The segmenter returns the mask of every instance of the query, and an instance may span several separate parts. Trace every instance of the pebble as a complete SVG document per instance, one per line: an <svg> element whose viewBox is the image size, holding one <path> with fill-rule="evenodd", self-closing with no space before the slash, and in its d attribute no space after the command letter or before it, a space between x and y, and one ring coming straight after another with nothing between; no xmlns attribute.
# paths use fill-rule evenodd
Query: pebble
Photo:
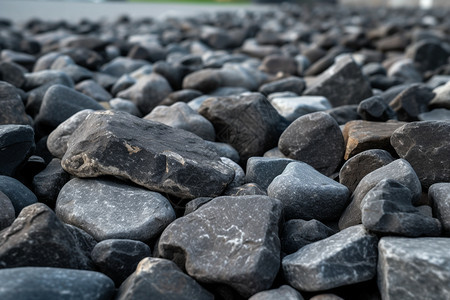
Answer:
<svg viewBox="0 0 450 300"><path fill-rule="evenodd" d="M0 216L0 230L2 230L10 226L13 222L15 218L15 212L14 207L11 202L7 195L6 195L2 192L0 192L0 208L2 212Z"/></svg>
<svg viewBox="0 0 450 300"><path fill-rule="evenodd" d="M19 167L23 164L35 150L34 131L32 127L27 125L0 125L0 147L2 154L0 157L0 175L13 176L17 172Z"/></svg>
<svg viewBox="0 0 450 300"><path fill-rule="evenodd" d="M0 175L0 191L8 197L12 204L14 208L16 217L20 213L22 209L28 206L37 202L37 198L33 192L18 180L12 177Z"/></svg>
<svg viewBox="0 0 450 300"><path fill-rule="evenodd" d="M0 111L0 124L4 125L11 124L28 125L32 125L32 119L26 114L24 105L21 99L20 95L17 90L14 86L4 81L0 81L0 101L2 109Z"/></svg>
<svg viewBox="0 0 450 300"><path fill-rule="evenodd" d="M331 109L331 105L327 99L323 97L319 96L301 96L299 97L275 97L270 101L274 108L285 118L290 122L294 121L301 116L309 114L315 112Z"/></svg>
<svg viewBox="0 0 450 300"><path fill-rule="evenodd" d="M433 211L437 219L441 222L443 231L447 237L450 235L450 183L438 183L431 185L428 191L428 195L430 199L431 203L433 203Z"/></svg>

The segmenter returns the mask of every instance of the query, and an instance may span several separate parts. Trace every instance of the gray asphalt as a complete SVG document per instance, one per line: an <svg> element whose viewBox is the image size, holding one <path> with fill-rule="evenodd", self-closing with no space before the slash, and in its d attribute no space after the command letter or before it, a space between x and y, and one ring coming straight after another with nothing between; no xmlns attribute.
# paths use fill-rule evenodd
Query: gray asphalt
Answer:
<svg viewBox="0 0 450 300"><path fill-rule="evenodd" d="M137 3L115 2L105 2L101 3L83 2L45 1L15 0L0 0L0 18L6 18L16 22L22 22L32 18L39 18L43 20L52 21L65 20L71 22L75 22L81 19L86 18L92 20L104 19L113 20L119 16L126 14L133 18L151 17L158 18L175 15L188 16L193 16L197 14L214 11L233 11L245 9L260 10L270 9L266 6L239 4L241 5L227 4L220 5L214 4L210 5L188 4L157 4Z"/></svg>

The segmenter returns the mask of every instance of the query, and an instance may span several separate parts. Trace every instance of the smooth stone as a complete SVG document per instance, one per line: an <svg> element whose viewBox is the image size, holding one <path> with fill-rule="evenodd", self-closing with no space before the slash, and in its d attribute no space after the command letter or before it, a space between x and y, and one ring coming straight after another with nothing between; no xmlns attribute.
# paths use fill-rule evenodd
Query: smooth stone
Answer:
<svg viewBox="0 0 450 300"><path fill-rule="evenodd" d="M277 289L273 289L257 293L248 299L249 300L271 300L275 299L294 300L302 300L304 299L300 293L298 291L291 287L287 285L283 285Z"/></svg>
<svg viewBox="0 0 450 300"><path fill-rule="evenodd" d="M99 241L110 239L132 239L146 242L157 236L169 224L175 219L175 213L169 201L159 193L149 191L140 187L131 186L121 182L107 179L82 179L76 178L69 181L61 190L57 199L55 211L57 216L64 222L78 227L84 230Z"/></svg>
<svg viewBox="0 0 450 300"><path fill-rule="evenodd" d="M136 83L136 79L132 77L128 74L124 74L118 79L116 81L112 87L111 89L111 93L113 96L117 96L118 93L122 91L127 89Z"/></svg>
<svg viewBox="0 0 450 300"><path fill-rule="evenodd" d="M226 157L237 163L239 163L240 159L239 152L230 145L226 143L217 142L205 141L209 146L213 147L220 157Z"/></svg>
<svg viewBox="0 0 450 300"><path fill-rule="evenodd" d="M0 175L0 191L4 193L10 200L14 208L16 217L22 210L22 209L37 202L37 199L33 192L24 185L19 181L14 178L7 176Z"/></svg>
<svg viewBox="0 0 450 300"><path fill-rule="evenodd" d="M20 167L22 166L35 150L34 133L33 128L27 125L0 125L0 147L1 151L0 160L0 175L14 176Z"/></svg>
<svg viewBox="0 0 450 300"><path fill-rule="evenodd" d="M359 105L357 111L363 120L370 121L379 121L383 122L392 119L396 119L396 114L388 104L386 104L383 98L379 96L374 96L362 101Z"/></svg>
<svg viewBox="0 0 450 300"><path fill-rule="evenodd" d="M22 267L0 270L0 298L4 300L16 300L39 299L53 300L68 299L91 300L109 300L114 294L114 284L111 279L99 272L61 268L35 267Z"/></svg>
<svg viewBox="0 0 450 300"><path fill-rule="evenodd" d="M0 212L1 210L0 219L0 231L6 228L12 224L15 219L15 212L14 207L11 202L7 195L6 195L2 192L0 192Z"/></svg>
<svg viewBox="0 0 450 300"><path fill-rule="evenodd" d="M249 91L248 89L241 87L220 87L215 90L209 93L210 96L220 97L233 96L239 95L243 93L248 93Z"/></svg>
<svg viewBox="0 0 450 300"><path fill-rule="evenodd" d="M105 175L110 175L122 177L155 191L163 192L183 198L194 198L204 196L218 196L234 178L234 171L220 161L219 156L205 141L194 134L180 129L175 129L160 123L141 119L126 113L109 111L107 112L96 112L89 115L73 134L68 145L68 149L62 160L62 166L68 172L79 177L95 177ZM105 150L115 155L104 155Z"/></svg>
<svg viewBox="0 0 450 300"><path fill-rule="evenodd" d="M83 81L78 83L75 87L76 90L94 99L99 102L108 102L112 97L103 87L93 80L85 80Z"/></svg>
<svg viewBox="0 0 450 300"><path fill-rule="evenodd" d="M442 182L450 182L450 144L447 139L450 135L450 123L445 121L425 121L423 122L416 122L408 123L396 130L392 135L390 140L392 145L399 156L409 162L417 174L423 186L426 188L430 187L432 184Z"/></svg>
<svg viewBox="0 0 450 300"><path fill-rule="evenodd" d="M278 176L272 181L267 190L269 196L280 200L284 206L284 216L286 220L295 219L303 219L308 220L315 219L321 221L337 220L347 203L349 196L349 190L344 186L320 173L306 163L298 162L292 162L287 165L282 174Z"/></svg>
<svg viewBox="0 0 450 300"><path fill-rule="evenodd" d="M266 196L240 196L238 197L219 197L212 200L195 211L171 223L163 232L158 243L158 249L161 256L172 260L185 270L191 276L200 282L222 284L230 287L246 298L256 293L270 288L278 271L280 262L280 243L278 237L278 223L280 219L282 207L280 201Z"/></svg>
<svg viewBox="0 0 450 300"><path fill-rule="evenodd" d="M297 118L310 113L331 109L331 105L329 101L324 97L320 96L301 96L299 97L282 97L280 98L276 97L271 100L271 103L278 112L290 122L292 122L297 119Z"/></svg>
<svg viewBox="0 0 450 300"><path fill-rule="evenodd" d="M232 189L236 187L238 187L244 184L245 180L245 173L243 169L241 168L239 164L230 159L226 157L222 157L220 158L223 163L229 167L234 170L235 174L233 181L228 184L227 188L224 192L225 194L227 190Z"/></svg>
<svg viewBox="0 0 450 300"><path fill-rule="evenodd" d="M203 69L192 73L186 76L183 81L183 89L188 89L197 90L206 93L210 92L216 89L222 85L220 73L215 69Z"/></svg>
<svg viewBox="0 0 450 300"><path fill-rule="evenodd" d="M268 95L279 92L292 92L298 95L301 95L305 89L306 85L305 81L301 78L297 77L289 77L274 81L261 85L258 90L261 93L267 96Z"/></svg>
<svg viewBox="0 0 450 300"><path fill-rule="evenodd" d="M114 98L109 101L109 104L112 110L120 111L129 113L134 116L141 117L142 115L140 111L135 104L131 101L125 99L119 98Z"/></svg>
<svg viewBox="0 0 450 300"><path fill-rule="evenodd" d="M255 183L259 185L262 189L267 190L267 189L274 178L281 174L289 163L294 162L294 159L282 158L260 157L253 156L255 157L250 157L247 161L247 168L245 174L245 182L250 183Z"/></svg>
<svg viewBox="0 0 450 300"><path fill-rule="evenodd" d="M378 286L383 299L431 299L435 300L442 299L446 299L450 297L450 286L447 284L450 280L450 254L448 250L450 246L450 239L446 238L414 238L392 237L385 237L380 240L378 247L379 256L378 265Z"/></svg>
<svg viewBox="0 0 450 300"><path fill-rule="evenodd" d="M344 300L344 299L334 294L326 293L328 294L320 294L315 296L309 299L312 300Z"/></svg>
<svg viewBox="0 0 450 300"><path fill-rule="evenodd" d="M450 56L450 50L439 42L428 40L423 40L417 42L413 44L407 49L406 53L406 57L412 59L421 71L435 70L439 67L448 63L448 59Z"/></svg>
<svg viewBox="0 0 450 300"><path fill-rule="evenodd" d="M32 123L31 118L26 115L24 105L16 88L12 85L4 81L0 81L0 104L2 108L0 111L0 124L14 124L31 125Z"/></svg>
<svg viewBox="0 0 450 300"><path fill-rule="evenodd" d="M406 58L399 60L393 64L388 68L388 77L394 77L399 79L406 83L418 83L422 82L422 76L415 66L412 60Z"/></svg>
<svg viewBox="0 0 450 300"><path fill-rule="evenodd" d="M269 150L264 153L263 157L274 158L287 158L283 153L282 154L278 147L276 147Z"/></svg>
<svg viewBox="0 0 450 300"><path fill-rule="evenodd" d="M84 80L91 79L95 76L93 73L87 69L76 64L70 57L66 55L62 55L53 62L51 66L51 70L57 70L61 71L65 73L72 79L75 84Z"/></svg>
<svg viewBox="0 0 450 300"><path fill-rule="evenodd" d="M361 225L351 227L341 231L323 240L307 245L296 252L283 258L282 265L284 275L288 283L293 287L301 291L322 291L337 287L361 282L369 280L375 277L376 273L377 259L377 245L378 239L373 235L369 233Z"/></svg>
<svg viewBox="0 0 450 300"><path fill-rule="evenodd" d="M265 57L261 63L260 69L263 71L274 75L279 73L286 74L295 75L297 72L297 63L294 58L282 55L273 54Z"/></svg>
<svg viewBox="0 0 450 300"><path fill-rule="evenodd" d="M159 258L144 258L138 265L135 272L131 275L123 282L118 291L115 299L119 300L142 299L151 298L165 300L175 299L186 300L196 299L201 300L211 300L215 297L206 290L192 278L185 274L171 261Z"/></svg>
<svg viewBox="0 0 450 300"><path fill-rule="evenodd" d="M323 112L317 112L305 115L295 120L282 134L278 142L279 150L285 155L290 158L304 162L310 165L323 174L328 176L335 172L338 167L341 163L345 149L344 138L337 122L329 115Z"/></svg>
<svg viewBox="0 0 450 300"><path fill-rule="evenodd" d="M119 77L125 74L130 73L138 69L143 66L149 65L149 62L143 60L135 59L124 57L116 57L111 61L107 63L101 67L100 71L116 77Z"/></svg>
<svg viewBox="0 0 450 300"><path fill-rule="evenodd" d="M425 85L421 84L413 84L404 90L391 101L388 105L397 113L398 120L403 121L417 121L420 113L428 112L428 105L435 95L430 88Z"/></svg>
<svg viewBox="0 0 450 300"><path fill-rule="evenodd" d="M419 121L450 121L450 109L441 108L439 109L434 109L428 112L420 113L418 116Z"/></svg>
<svg viewBox="0 0 450 300"><path fill-rule="evenodd" d="M435 95L429 104L430 108L443 108L450 109L450 80L448 80L448 82L441 86L436 87L433 91Z"/></svg>
<svg viewBox="0 0 450 300"><path fill-rule="evenodd" d="M0 55L1 61L12 62L13 62L22 66L30 70L36 61L36 60L35 56L25 53L11 50L7 49L5 49L0 52Z"/></svg>
<svg viewBox="0 0 450 300"><path fill-rule="evenodd" d="M450 183L436 183L431 185L428 191L428 196L430 200L433 205L433 211L437 219L441 222L442 226L443 232L446 236L450 236Z"/></svg>
<svg viewBox="0 0 450 300"><path fill-rule="evenodd" d="M4 62L0 62L0 80L7 82L14 86L18 88L22 87L26 80L25 77L25 73L28 71L21 66L13 62L2 61Z"/></svg>
<svg viewBox="0 0 450 300"><path fill-rule="evenodd" d="M169 106L177 102L183 102L187 103L196 98L202 96L202 93L199 91L191 89L182 89L184 90L175 91L169 94L160 104L160 105L164 105Z"/></svg>

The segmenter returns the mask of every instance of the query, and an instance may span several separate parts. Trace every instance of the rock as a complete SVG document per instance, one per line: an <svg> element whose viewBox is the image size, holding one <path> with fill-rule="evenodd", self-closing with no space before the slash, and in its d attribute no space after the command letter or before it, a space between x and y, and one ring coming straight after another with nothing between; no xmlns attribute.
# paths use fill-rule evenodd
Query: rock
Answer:
<svg viewBox="0 0 450 300"><path fill-rule="evenodd" d="M390 163L394 161L394 158L387 151L380 149L370 149L362 152L350 158L346 162L342 167L339 173L339 182L344 185L352 192L353 192L359 183L365 176L373 171Z"/></svg>
<svg viewBox="0 0 450 300"><path fill-rule="evenodd" d="M284 216L286 220L295 219L303 219L308 220L315 219L322 221L337 220L345 207L350 193L346 187L320 173L305 163L299 162L293 162L288 164L282 174L276 177L268 187L268 196L278 199L284 204Z"/></svg>
<svg viewBox="0 0 450 300"><path fill-rule="evenodd" d="M215 69L204 69L192 73L186 76L183 81L183 89L191 89L200 91L204 93L210 92L216 89L222 85L220 73Z"/></svg>
<svg viewBox="0 0 450 300"><path fill-rule="evenodd" d="M398 129L392 134L391 143L398 155L402 158L406 159L411 165L417 174L423 186L426 188L430 187L432 184L440 182L450 182L450 145L447 140L450 134L450 123L445 121L425 121L423 122L414 122L406 124Z"/></svg>
<svg viewBox="0 0 450 300"><path fill-rule="evenodd" d="M240 158L239 154L231 145L224 143L207 141L205 140L206 143L210 146L217 152L220 157L226 157L239 164Z"/></svg>
<svg viewBox="0 0 450 300"><path fill-rule="evenodd" d="M44 203L50 207L54 209L58 195L61 189L70 179L70 175L62 168L60 159L54 158L46 167L45 169L34 176L32 184L33 186L33 190L39 201Z"/></svg>
<svg viewBox="0 0 450 300"><path fill-rule="evenodd" d="M4 193L10 200L14 208L16 217L21 211L25 207L31 205L37 202L36 196L24 185L19 181L11 177L0 175L0 191Z"/></svg>
<svg viewBox="0 0 450 300"><path fill-rule="evenodd" d="M359 102L372 96L372 92L368 80L363 75L360 69L350 56L345 56L324 72L318 77L312 86L308 87L304 93L304 95L318 95L326 97L334 107L351 104L358 104ZM347 95L344 98L340 95Z"/></svg>
<svg viewBox="0 0 450 300"><path fill-rule="evenodd" d="M369 191L363 199L361 204L362 212L362 223L366 229L379 234L399 235L411 237L426 236L439 236L441 231L441 226L439 220L429 217L424 216L411 204L412 196L412 192L406 187L397 181L390 179L384 179Z"/></svg>
<svg viewBox="0 0 450 300"><path fill-rule="evenodd" d="M450 121L450 109L446 109L442 108L443 109L434 109L428 112L422 113L421 112L418 116L419 121Z"/></svg>
<svg viewBox="0 0 450 300"><path fill-rule="evenodd" d="M344 299L334 294L332 294L326 293L328 294L323 294L317 295L309 299L312 300L344 300Z"/></svg>
<svg viewBox="0 0 450 300"><path fill-rule="evenodd" d="M364 151L372 149L381 149L389 152L395 154L390 142L391 137L394 131L406 123L400 122L375 122L355 120L356 121L351 121L346 124L343 131L344 138L346 142L346 146L344 158L346 160Z"/></svg>
<svg viewBox="0 0 450 300"><path fill-rule="evenodd" d="M6 195L2 192L0 192L0 212L1 210L0 219L0 231L6 228L12 224L15 218L15 212L14 207L11 202L7 195Z"/></svg>
<svg viewBox="0 0 450 300"><path fill-rule="evenodd" d="M206 140L213 141L215 140L215 133L213 125L207 119L200 115L186 104L187 103L179 102L170 106L157 106L151 113L144 117L144 119L159 122L175 128L179 128L193 133Z"/></svg>
<svg viewBox="0 0 450 300"><path fill-rule="evenodd" d="M287 254L291 254L297 251L301 248L307 245L320 240L327 238L336 232L319 221L314 219L307 221L299 219L293 219L288 221L284 224L282 232L280 236L281 246L282 252Z"/></svg>
<svg viewBox="0 0 450 300"><path fill-rule="evenodd" d="M214 198L208 197L200 197L192 200L185 204L185 210L184 214L185 216L193 212L199 208L203 205L207 203L213 199Z"/></svg>
<svg viewBox="0 0 450 300"><path fill-rule="evenodd" d="M145 258L139 264L136 270L120 287L115 299L119 300L130 299L137 299L152 298L164 300L175 299L196 299L200 300L209 299L214 299L213 295L211 294L190 277L182 272L174 263L166 259L154 258Z"/></svg>
<svg viewBox="0 0 450 300"><path fill-rule="evenodd" d="M36 58L32 55L20 52L4 49L6 50L2 50L0 55L1 61L12 62L13 62L22 66L30 70L36 61Z"/></svg>
<svg viewBox="0 0 450 300"><path fill-rule="evenodd" d="M435 95L433 99L429 102L429 106L432 108L443 108L450 109L450 79L446 84L435 88L433 92Z"/></svg>
<svg viewBox="0 0 450 300"><path fill-rule="evenodd" d="M143 258L151 256L151 250L149 246L139 241L123 239L108 239L97 244L92 251L92 260L99 270L110 278L115 282L116 286L120 286L123 281L136 270L138 264Z"/></svg>
<svg viewBox="0 0 450 300"><path fill-rule="evenodd" d="M153 73L152 74L143 76L138 79L136 83L127 89L120 92L116 95L120 98L128 99L135 103L143 115L150 113L153 109L155 107L169 95L173 91L166 79L160 75Z"/></svg>
<svg viewBox="0 0 450 300"><path fill-rule="evenodd" d="M450 56L450 53L447 48L442 45L438 42L427 40L423 40L415 43L411 45L408 49L406 53L406 57L411 58L421 71L433 70L447 63Z"/></svg>
<svg viewBox="0 0 450 300"><path fill-rule="evenodd" d="M232 97L220 98L210 98L204 101L198 112L211 122L214 126L217 140L231 145L238 151L242 162L253 156L260 156L266 151L276 146L279 137L286 126L286 122L270 104L264 96L258 93L251 93L251 94Z"/></svg>
<svg viewBox="0 0 450 300"><path fill-rule="evenodd" d="M76 85L75 88L78 91L94 99L99 102L108 102L112 97L103 87L96 82L92 80L84 80Z"/></svg>
<svg viewBox="0 0 450 300"><path fill-rule="evenodd" d="M127 73L130 73L138 69L143 66L149 65L149 62L143 60L135 59L124 57L116 57L111 61L101 67L100 71L116 77L119 77Z"/></svg>
<svg viewBox="0 0 450 300"><path fill-rule="evenodd" d="M369 280L375 277L376 273L377 257L377 238L373 235L368 233L363 226L353 226L323 240L307 245L296 252L283 258L282 264L284 276L289 284L295 288L302 291L321 291L336 287L352 284Z"/></svg>
<svg viewBox="0 0 450 300"><path fill-rule="evenodd" d="M114 296L114 285L111 279L100 273L91 271L67 269L63 268L31 267L22 267L20 268L13 268L0 270L0 298L6 300L31 299L36 298L51 300L68 299L91 300L107 300Z"/></svg>
<svg viewBox="0 0 450 300"><path fill-rule="evenodd" d="M57 58L51 65L51 70L58 70L63 72L67 74L73 81L73 82L77 83L84 80L93 78L94 74L90 71L85 68L78 65L67 55L62 55Z"/></svg>
<svg viewBox="0 0 450 300"><path fill-rule="evenodd" d="M131 101L124 99L118 98L114 98L109 101L109 104L112 110L121 111L126 112L138 117L141 117L142 115L140 111L135 104Z"/></svg>
<svg viewBox="0 0 450 300"><path fill-rule="evenodd" d="M449 297L450 293L450 289L448 285L450 278L450 267L448 263L450 259L450 255L447 250L450 245L450 240L447 238L414 238L392 237L385 237L380 240L378 248L379 255L378 266L378 284L381 295L384 299L415 299L419 298L438 299L444 299Z"/></svg>
<svg viewBox="0 0 450 300"><path fill-rule="evenodd" d="M52 131L48 137L46 145L51 154L56 157L61 159L64 155L67 150L67 144L71 137L73 133L80 125L86 118L90 113L95 111L90 109L86 109L76 113L70 117L65 121L59 125L56 129Z"/></svg>
<svg viewBox="0 0 450 300"><path fill-rule="evenodd" d="M297 70L297 63L295 59L291 57L280 55L273 54L265 57L261 64L260 68L261 70L270 74L275 74L279 73L286 74L295 75Z"/></svg>
<svg viewBox="0 0 450 300"><path fill-rule="evenodd" d="M262 189L266 190L275 177L281 174L289 163L294 162L294 160L285 158L258 157L251 157L247 162L245 180L245 182L250 183L255 183L259 185Z"/></svg>
<svg viewBox="0 0 450 300"><path fill-rule="evenodd" d="M428 196L430 200L433 205L433 211L436 217L441 223L443 232L446 236L450 236L450 183L436 183L431 185L428 191Z"/></svg>
<svg viewBox="0 0 450 300"><path fill-rule="evenodd" d="M224 194L224 195L229 196L237 196L258 195L262 195L266 196L267 195L266 191L261 188L258 184L254 183L248 183L229 189L228 188Z"/></svg>
<svg viewBox="0 0 450 300"><path fill-rule="evenodd" d="M127 89L136 83L136 79L132 77L128 74L124 74L116 81L111 89L111 94L115 96L120 92Z"/></svg>
<svg viewBox="0 0 450 300"><path fill-rule="evenodd" d="M171 223L161 235L158 246L159 252L161 256L172 260L185 270L191 276L200 282L223 284L231 287L245 297L270 288L279 268L280 259L279 255L280 247L278 236L278 222L281 216L281 204L278 200L264 196L241 196L239 197L219 197L212 200L195 211ZM251 223L247 220L251 215Z"/></svg>
<svg viewBox="0 0 450 300"><path fill-rule="evenodd" d="M160 105L164 105L169 106L177 102L183 102L187 103L192 100L198 97L202 96L202 94L200 91L189 89L182 89L184 90L175 91L169 94L160 104Z"/></svg>
<svg viewBox="0 0 450 300"><path fill-rule="evenodd" d="M400 59L389 67L388 70L388 77L395 77L401 80L406 83L415 83L422 82L422 76L417 69L414 64L412 60L408 59Z"/></svg>
<svg viewBox="0 0 450 300"><path fill-rule="evenodd" d="M25 108L20 96L15 87L10 84L6 82L0 81L0 104L2 108L0 111L0 124L14 124L31 125L32 123L31 118L27 116L25 112Z"/></svg>
<svg viewBox="0 0 450 300"><path fill-rule="evenodd" d="M291 287L287 285L282 285L282 286L278 288L260 292L256 294L249 298L249 300L270 300L274 299L295 300L302 300L304 299L300 293Z"/></svg>
<svg viewBox="0 0 450 300"><path fill-rule="evenodd" d="M319 96L302 96L300 97L282 97L280 98L276 97L270 101L271 103L278 112L290 122L292 122L297 119L297 118L310 113L331 109L331 105L327 99L323 97Z"/></svg>
<svg viewBox="0 0 450 300"><path fill-rule="evenodd" d="M15 268L24 266L55 267L60 268L81 269L92 270L92 263L89 258L85 256L72 235L58 219L54 213L45 205L41 203L36 203L23 209L12 225L0 233L0 268Z"/></svg>
<svg viewBox="0 0 450 300"><path fill-rule="evenodd" d="M278 145L280 151L289 158L302 161L310 165L320 172L326 175L331 175L341 163L345 148L343 136L338 124L331 116L323 112L318 112L305 115L297 119L284 131L279 140Z"/></svg>
<svg viewBox="0 0 450 300"><path fill-rule="evenodd" d="M363 199L370 190L383 179L392 179L397 181L411 190L412 194L412 204L417 205L420 200L422 189L419 179L410 164L405 159L398 159L367 174L358 184L351 197L351 201L341 216L339 223L339 228L343 229L354 225L361 224L361 212Z"/></svg>
<svg viewBox="0 0 450 300"><path fill-rule="evenodd" d="M216 152L199 137L191 133L179 129L175 129L160 123L140 119L129 114L109 111L111 112L97 112L90 114L74 133L68 145L68 149L62 160L62 166L68 172L79 177L95 177L105 175L112 175L128 179L152 190L168 193L183 198L194 198L202 196L218 196L234 178L234 171L221 162ZM105 150L112 154L105 156Z"/></svg>
<svg viewBox="0 0 450 300"><path fill-rule="evenodd" d="M383 98L379 96L374 96L360 102L357 112L363 120L372 121L380 121L384 122L390 119L396 119L396 115L394 111L390 107L388 104L386 104Z"/></svg>
<svg viewBox="0 0 450 300"><path fill-rule="evenodd" d="M19 167L25 163L28 158L35 151L34 133L33 128L27 125L0 125L0 147L1 151L0 160L0 174L3 175L11 176L15 175Z"/></svg>
<svg viewBox="0 0 450 300"><path fill-rule="evenodd" d="M292 76L261 85L258 90L261 93L267 96L270 94L280 92L285 92L287 91L292 92L298 95L301 95L305 89L306 85L305 81L301 78Z"/></svg>
<svg viewBox="0 0 450 300"><path fill-rule="evenodd" d="M433 98L434 94L431 89L424 85L420 84L413 84L404 90L392 100L389 104L396 113L400 121L417 121L419 113L428 112L428 105Z"/></svg>
<svg viewBox="0 0 450 300"><path fill-rule="evenodd" d="M0 80L4 81L18 88L21 88L25 82L25 73L28 71L21 66L13 62L9 62L5 61L0 63Z"/></svg>
<svg viewBox="0 0 450 300"><path fill-rule="evenodd" d="M133 239L146 242L157 236L163 229L175 219L175 213L168 200L160 194L138 187L131 186L118 181L106 179L83 179L75 178L68 182L61 190L57 199L55 211L57 216L64 222L78 227L84 230L99 241L110 239Z"/></svg>
<svg viewBox="0 0 450 300"><path fill-rule="evenodd" d="M342 106L337 107L324 111L327 113L336 120L336 122L340 125L345 125L347 122L361 119L360 115L357 113L358 105L344 105Z"/></svg>
<svg viewBox="0 0 450 300"><path fill-rule="evenodd" d="M91 258L91 253L95 246L96 246L97 242L93 237L83 230L77 227L73 226L69 224L64 224L64 226L69 233L71 234L75 241L78 246L79 247L86 257Z"/></svg>
<svg viewBox="0 0 450 300"><path fill-rule="evenodd" d="M233 181L228 184L227 189L225 192L230 189L237 187L238 187L244 184L245 174L243 170L237 163L230 159L225 157L220 158L223 163L229 167L234 170L235 174Z"/></svg>

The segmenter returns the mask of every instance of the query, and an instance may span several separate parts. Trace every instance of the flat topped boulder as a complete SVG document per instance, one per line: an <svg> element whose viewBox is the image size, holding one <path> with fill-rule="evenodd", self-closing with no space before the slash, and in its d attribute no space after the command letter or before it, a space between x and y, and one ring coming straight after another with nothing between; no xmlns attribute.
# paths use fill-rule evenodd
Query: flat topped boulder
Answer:
<svg viewBox="0 0 450 300"><path fill-rule="evenodd" d="M214 149L196 135L180 129L176 129L160 123L141 119L126 113L108 111L91 113L72 135L68 143L68 148L62 160L62 165L65 170L73 175L80 177L96 177L104 175L112 175L131 180L135 183L152 190L166 193L183 198L194 198L204 196L218 196L234 178L234 171L222 162Z"/></svg>

